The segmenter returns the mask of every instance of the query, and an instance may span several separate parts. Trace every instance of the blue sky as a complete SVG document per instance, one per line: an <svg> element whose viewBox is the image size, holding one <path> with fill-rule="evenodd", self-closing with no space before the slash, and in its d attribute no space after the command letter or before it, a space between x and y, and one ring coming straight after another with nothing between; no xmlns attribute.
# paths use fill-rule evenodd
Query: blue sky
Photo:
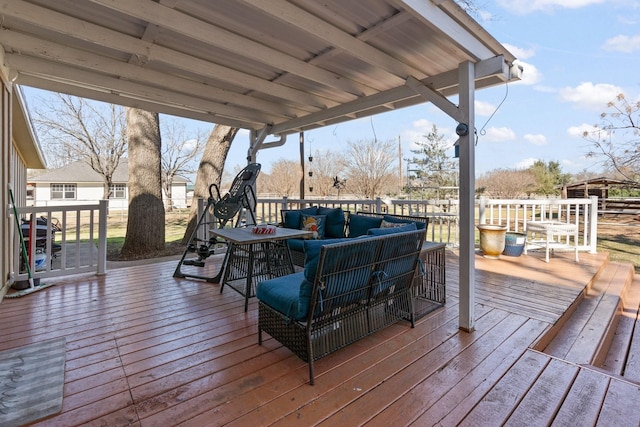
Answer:
<svg viewBox="0 0 640 427"><path fill-rule="evenodd" d="M618 93L624 93L628 99L640 100L640 2L628 0L510 0L477 1L484 6L481 16L476 18L492 35L515 55L524 68L523 80L517 83L476 91L476 126L478 131L487 123L476 147L476 173L480 174L498 168L521 168L529 166L537 159L560 162L564 172L575 173L585 170L601 171L601 167L596 160L584 157L589 145L582 137L582 131L599 122L599 116ZM453 143L455 139L455 122L430 104L416 106L305 133L307 150L341 150L349 140L371 139L375 136L380 140L402 140L403 157L410 157L411 143L427 133L433 123ZM268 172L270 162L282 158L298 160L297 135L290 135L285 146L261 151L257 159ZM248 146L248 134L244 131L236 137L226 166L244 165Z"/></svg>
<svg viewBox="0 0 640 427"><path fill-rule="evenodd" d="M515 55L524 69L522 82L476 91L476 127L479 133L476 155L476 171L478 175L497 168L526 168L536 160L559 161L564 172L577 173L586 170L598 172L602 170L597 160L586 158L588 143L582 138L582 132L598 122L600 115L617 94L622 93L630 100L640 100L640 0L475 0L483 8L476 20ZM421 138L435 124L451 143L455 142L455 122L431 104L421 105L311 131L306 132L306 152L320 150L343 150L347 142L375 138L382 140L401 140L404 159L411 156L412 143ZM279 159L299 160L298 135L290 135L285 146L260 151L257 159L263 166L263 171L269 172L271 163ZM228 171L245 165L248 146L248 131L240 131L233 143L226 165ZM213 124L184 119L186 126L211 131ZM25 90L28 101L33 91Z"/></svg>

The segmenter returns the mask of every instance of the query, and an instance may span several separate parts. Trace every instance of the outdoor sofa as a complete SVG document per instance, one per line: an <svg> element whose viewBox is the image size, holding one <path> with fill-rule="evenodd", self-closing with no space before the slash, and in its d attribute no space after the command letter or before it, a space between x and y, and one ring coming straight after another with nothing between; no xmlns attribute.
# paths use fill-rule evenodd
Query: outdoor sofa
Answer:
<svg viewBox="0 0 640 427"><path fill-rule="evenodd" d="M413 223L409 226L372 230L363 237L335 239L330 241L316 240L307 240L303 242L306 259L303 271L258 283L256 293L259 303L258 336L261 345L264 331L288 348L309 365L310 384L314 384L314 361L389 325L406 318L414 326L412 307L412 285L425 235L424 229L418 231Z"/></svg>
<svg viewBox="0 0 640 427"><path fill-rule="evenodd" d="M312 206L307 208L295 210L281 210L282 227L300 229L310 226L314 227L312 220L316 219L316 227L317 239L330 241L334 239L353 238L366 235L370 229L404 226L413 222L418 230L423 230L425 234L428 226L428 218L424 217L382 213L364 212L360 211L355 214L340 208L333 208L318 206ZM287 243L292 257L293 264L300 267L305 266L304 239L289 239Z"/></svg>

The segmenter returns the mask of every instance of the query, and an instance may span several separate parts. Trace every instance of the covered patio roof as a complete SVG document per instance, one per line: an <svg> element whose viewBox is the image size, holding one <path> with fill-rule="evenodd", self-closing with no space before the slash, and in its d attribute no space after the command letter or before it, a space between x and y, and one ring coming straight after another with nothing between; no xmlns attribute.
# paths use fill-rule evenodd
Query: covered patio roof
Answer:
<svg viewBox="0 0 640 427"><path fill-rule="evenodd" d="M238 127L251 130L250 160L259 149L282 144L286 135L430 101L459 123L460 183L460 271L461 285L460 328L474 330L474 200L475 164L474 141L474 90L519 79L521 70L514 63L515 57L452 0L228 0L222 1L200 0L0 0L2 73L11 82L142 109ZM279 140L264 142L268 135L280 136ZM457 105L446 98L457 95Z"/></svg>
<svg viewBox="0 0 640 427"><path fill-rule="evenodd" d="M93 0L89 1L3 0L0 4L3 22L0 41L4 48L3 64L12 80L16 83L179 116L284 135L425 102L425 98L415 90L420 85L440 96L456 95L459 90L458 67L463 62L485 63L486 67L476 70L476 88L503 83L519 76L512 69L515 58L453 1L397 0L331 0L320 2L313 0L156 0Z"/></svg>

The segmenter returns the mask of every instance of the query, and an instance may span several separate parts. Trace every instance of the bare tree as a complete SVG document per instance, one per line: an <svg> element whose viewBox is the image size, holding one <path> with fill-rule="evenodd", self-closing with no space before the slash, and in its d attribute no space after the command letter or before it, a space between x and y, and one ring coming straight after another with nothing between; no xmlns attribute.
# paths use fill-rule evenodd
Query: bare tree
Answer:
<svg viewBox="0 0 640 427"><path fill-rule="evenodd" d="M164 249L165 239L165 215L162 197L161 172L161 143L158 114L126 107L127 133L129 145L129 174L128 178L129 196L129 204L126 236L121 251L121 256L127 258L142 258L153 253Z"/></svg>
<svg viewBox="0 0 640 427"><path fill-rule="evenodd" d="M188 174L194 172L197 166L195 162L205 144L206 140L203 132L198 130L194 133L188 133L183 124L175 119L166 120L163 116L162 127L163 140L162 149L162 185L166 197L165 202L165 208L167 212L171 212L173 208L172 184L176 176Z"/></svg>
<svg viewBox="0 0 640 427"><path fill-rule="evenodd" d="M590 157L602 158L602 165L606 168L613 168L626 179L640 184L640 102L631 102L627 100L624 94L619 94L615 99L607 104L608 111L601 113L602 124L596 125L594 130L584 132L583 137L592 144L592 149L586 154Z"/></svg>
<svg viewBox="0 0 640 427"><path fill-rule="evenodd" d="M257 187L261 190L259 191L277 195L281 197L286 196L292 196L298 194L299 188L299 163L296 161L283 159L279 159L271 164L271 170L269 174L260 173L258 179Z"/></svg>
<svg viewBox="0 0 640 427"><path fill-rule="evenodd" d="M391 140L383 142L375 140L363 140L355 142L348 141L348 149L344 157L347 174L347 188L352 192L358 195L371 199L382 194L383 189L393 184L396 179L397 171L394 167L396 159L395 142Z"/></svg>
<svg viewBox="0 0 640 427"><path fill-rule="evenodd" d="M336 194L338 190L334 186L334 178L338 176L340 180L346 179L345 164L345 157L342 152L338 152L326 150L321 151L317 150L313 154L314 161L310 171L313 173L313 177L307 177L308 184L314 187L313 194L324 197Z"/></svg>
<svg viewBox="0 0 640 427"><path fill-rule="evenodd" d="M51 98L42 99L40 103L41 107L35 111L35 117L34 121L37 127L39 136L48 153L54 155L52 164L61 166L77 160L82 160L88 163L103 179L103 198L108 200L110 193L110 188L113 183L112 178L121 158L125 155L127 149L126 126L125 116L123 107L111 104L107 104L58 93L54 93Z"/></svg>
<svg viewBox="0 0 640 427"><path fill-rule="evenodd" d="M183 238L183 243L187 244L197 224L197 204L195 201L199 198L207 199L209 196L208 190L210 185L214 183L219 186L223 175L223 170L227 155L233 140L238 131L238 128L217 124L212 131L209 137L201 158L196 177L193 200L188 225Z"/></svg>
<svg viewBox="0 0 640 427"><path fill-rule="evenodd" d="M477 192L493 198L515 199L530 194L535 190L537 183L535 176L531 170L501 169L496 169L485 174L476 180Z"/></svg>

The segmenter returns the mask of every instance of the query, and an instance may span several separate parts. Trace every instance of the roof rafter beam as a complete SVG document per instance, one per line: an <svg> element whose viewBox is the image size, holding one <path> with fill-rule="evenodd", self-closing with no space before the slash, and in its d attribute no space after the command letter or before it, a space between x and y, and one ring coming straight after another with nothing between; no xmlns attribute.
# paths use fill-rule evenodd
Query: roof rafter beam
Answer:
<svg viewBox="0 0 640 427"><path fill-rule="evenodd" d="M273 133L278 134L294 133L312 124L327 123L340 117L355 114L382 106L386 107L419 96L412 88L405 84L401 86L331 108L273 126ZM480 62L475 68L476 90L493 84L487 78L498 74L501 78L509 79L510 71L502 56L496 56ZM419 81L420 84L446 96L454 94L459 84L458 71L454 70L437 75Z"/></svg>
<svg viewBox="0 0 640 427"><path fill-rule="evenodd" d="M19 52L21 56L31 55L37 57L102 73L116 75L127 80L140 82L149 81L159 88L169 88L173 91L191 96L215 99L222 103L229 103L249 108L264 109L283 118L290 118L302 115L303 111L298 109L229 91L217 88L190 80L173 76L169 77L163 73L131 64L127 64L105 57L22 34L9 30L0 30L0 44Z"/></svg>
<svg viewBox="0 0 640 427"><path fill-rule="evenodd" d="M98 90L94 88L83 86L71 85L63 81L57 80L51 80L40 76L25 74L20 74L18 78L18 84L47 90L100 101L120 105L171 115L242 128L247 128L250 124L252 129L258 129L264 126L262 123L257 122L252 124L223 117L214 116L206 112L187 108L179 108L175 106L161 104L150 102L137 98L128 98L108 91Z"/></svg>
<svg viewBox="0 0 640 427"><path fill-rule="evenodd" d="M420 0L394 0L394 3L400 8L406 10L414 16L424 22L442 31L446 36L463 50L477 59L481 59L494 56L496 53L488 48L483 44L472 34L457 22L443 12L438 5L430 1Z"/></svg>
<svg viewBox="0 0 640 427"><path fill-rule="evenodd" d="M24 21L32 25L60 34L118 51L137 56L142 59L142 63L146 63L152 60L168 65L174 68L197 74L204 77L252 88L255 92L264 93L300 107L309 106L320 109L335 106L338 102L314 95L286 86L275 83L177 51L157 45L84 21L30 3L0 0L0 9L3 15Z"/></svg>
<svg viewBox="0 0 640 427"><path fill-rule="evenodd" d="M150 0L138 0L134 2L127 0L89 0L93 2L145 21L153 23L181 34L231 52L242 52L246 56L269 66L316 82L331 88L338 88L354 97L370 94L375 90L360 83L345 78L335 73L318 67L261 44L177 11Z"/></svg>
<svg viewBox="0 0 640 427"><path fill-rule="evenodd" d="M397 78L398 82L405 79L407 75L415 75L421 78L427 77L418 70L399 61L388 54L347 33L315 16L284 0L241 0L245 3L277 19L286 24L299 28L339 49L350 53L364 62L381 68Z"/></svg>
<svg viewBox="0 0 640 427"><path fill-rule="evenodd" d="M129 81L78 69L78 68L61 64L52 64L42 59L14 54L5 54L5 60L11 69L16 69L19 73L18 82L21 74L29 74L52 80L61 80L72 86L74 82L81 81L87 87L94 87L96 91L110 91L119 93L123 96L140 99L185 109L187 105L216 116L225 117L239 121L244 120L251 122L269 123L274 120L274 116L266 115L258 111L243 109L213 102L200 98L192 97L167 90L143 85ZM29 70L43 70L34 72Z"/></svg>

